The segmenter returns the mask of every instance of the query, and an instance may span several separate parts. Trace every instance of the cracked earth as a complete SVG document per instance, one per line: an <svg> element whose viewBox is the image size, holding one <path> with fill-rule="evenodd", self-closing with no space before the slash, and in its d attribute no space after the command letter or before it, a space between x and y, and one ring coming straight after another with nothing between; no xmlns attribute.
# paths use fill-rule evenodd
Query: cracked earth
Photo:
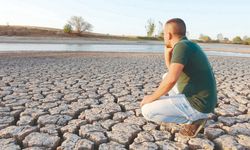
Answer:
<svg viewBox="0 0 250 150"><path fill-rule="evenodd" d="M0 149L7 150L17 149L34 150L52 149L63 150L81 149L100 150L123 150L127 149L136 150L149 150L167 149L172 150L181 149L250 149L250 59L246 58L209 56L209 59L213 67L217 82L218 96L218 104L215 111L206 125L205 129L200 132L196 138L190 138L182 137L178 132L181 126L173 123L159 124L147 121L142 116L139 105L144 95L152 93L157 87L161 80L162 75L167 72L162 54L144 53L86 53L51 53L44 54L27 53L8 55L0 54Z"/></svg>

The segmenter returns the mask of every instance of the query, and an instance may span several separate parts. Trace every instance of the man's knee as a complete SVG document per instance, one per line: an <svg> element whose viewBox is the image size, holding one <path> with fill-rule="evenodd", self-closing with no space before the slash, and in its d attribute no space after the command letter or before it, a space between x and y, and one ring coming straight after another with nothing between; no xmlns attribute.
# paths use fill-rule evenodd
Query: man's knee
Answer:
<svg viewBox="0 0 250 150"><path fill-rule="evenodd" d="M143 116L146 120L151 120L151 113L149 109L148 104L146 104L141 107L141 112Z"/></svg>

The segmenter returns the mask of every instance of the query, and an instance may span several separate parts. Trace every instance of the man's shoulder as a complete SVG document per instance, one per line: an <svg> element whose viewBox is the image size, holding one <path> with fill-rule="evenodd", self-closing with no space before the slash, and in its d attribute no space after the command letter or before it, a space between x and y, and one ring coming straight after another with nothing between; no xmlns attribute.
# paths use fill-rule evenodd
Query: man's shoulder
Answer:
<svg viewBox="0 0 250 150"><path fill-rule="evenodd" d="M198 46L198 44L188 39L183 39L185 40L180 40L177 44L189 46L195 46L193 45Z"/></svg>
<svg viewBox="0 0 250 150"><path fill-rule="evenodd" d="M177 43L176 44L174 48L175 49L177 49L177 51L181 51L185 50L192 49L193 45L193 42L189 40L182 40Z"/></svg>
<svg viewBox="0 0 250 150"><path fill-rule="evenodd" d="M202 50L202 48L196 43L190 40L186 39L184 40L179 41L176 45L176 48L187 49L192 50L190 51Z"/></svg>

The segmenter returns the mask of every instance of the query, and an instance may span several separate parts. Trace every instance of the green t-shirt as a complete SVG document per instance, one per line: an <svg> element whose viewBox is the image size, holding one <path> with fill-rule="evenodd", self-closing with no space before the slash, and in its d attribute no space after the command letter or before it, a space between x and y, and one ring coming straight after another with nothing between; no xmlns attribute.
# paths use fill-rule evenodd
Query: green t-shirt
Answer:
<svg viewBox="0 0 250 150"><path fill-rule="evenodd" d="M171 63L179 63L184 65L184 68L177 82L177 86L179 91L186 96L188 100L192 107L201 112L206 113L214 112L215 107L217 102L217 96L216 83L212 68L209 62L207 57L201 48L195 43L189 40L184 36L174 47L172 56Z"/></svg>

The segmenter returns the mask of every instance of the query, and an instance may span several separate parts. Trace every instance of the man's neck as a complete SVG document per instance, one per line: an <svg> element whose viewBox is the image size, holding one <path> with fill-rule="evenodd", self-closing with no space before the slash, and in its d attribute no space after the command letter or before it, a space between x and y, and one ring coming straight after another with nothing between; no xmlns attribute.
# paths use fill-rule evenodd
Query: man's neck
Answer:
<svg viewBox="0 0 250 150"><path fill-rule="evenodd" d="M174 40L173 38L172 46L173 44L173 48L181 39L182 38L176 38Z"/></svg>
<svg viewBox="0 0 250 150"><path fill-rule="evenodd" d="M174 38L172 44L174 48L175 45L176 44L184 37L186 36L181 36L183 37L178 37Z"/></svg>

